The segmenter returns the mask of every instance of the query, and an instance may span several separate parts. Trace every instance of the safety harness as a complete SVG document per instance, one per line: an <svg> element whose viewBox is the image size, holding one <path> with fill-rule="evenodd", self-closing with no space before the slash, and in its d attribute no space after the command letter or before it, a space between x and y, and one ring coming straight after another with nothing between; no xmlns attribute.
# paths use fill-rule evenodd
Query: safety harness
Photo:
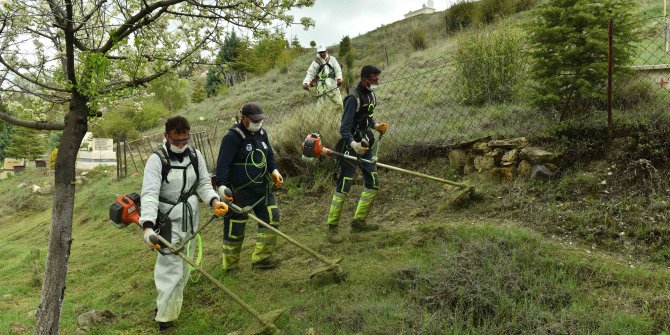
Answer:
<svg viewBox="0 0 670 335"><path fill-rule="evenodd" d="M188 201L190 197L196 194L199 178L199 172L198 159L194 149L189 152L190 163L185 166L171 166L168 154L164 147L153 152L160 158L162 167L161 172L162 182L169 183L168 176L171 169L178 169L183 171L183 183L179 198L175 201L159 196L159 201L173 206L165 213L158 212L157 224L159 233L161 233L163 227L170 213L179 203L183 203L182 210L182 231L186 232L190 223L191 234L193 231L193 218L192 220L193 209ZM196 175L196 180L190 188L185 191L186 187L186 175L188 167L192 165ZM162 232L165 233L170 234L170 232Z"/></svg>
<svg viewBox="0 0 670 335"><path fill-rule="evenodd" d="M315 57L315 62L320 65L319 66L317 73L317 75L318 79L322 81L326 79L326 78L330 78L335 79L336 77L335 71L333 67L329 62L330 60L330 56L324 63L320 63L320 57ZM324 71L327 66L329 69L329 73L325 76Z"/></svg>
<svg viewBox="0 0 670 335"><path fill-rule="evenodd" d="M247 187L253 184L259 184L263 183L262 177L268 178L267 169L267 159L263 151L255 148L253 138L249 137L236 125L229 128L230 131L238 135L242 141L238 149L238 156L244 155L244 150L249 144L253 149L246 154L245 162L239 163L234 163L235 165L244 166L245 168L245 172L249 181L242 185L237 187L231 186L231 188L234 193ZM261 170L262 172L255 176L250 176L247 167L252 166ZM259 162L254 161L254 153L257 149L262 155L262 160ZM260 128L259 132L262 136L264 133L264 129Z"/></svg>

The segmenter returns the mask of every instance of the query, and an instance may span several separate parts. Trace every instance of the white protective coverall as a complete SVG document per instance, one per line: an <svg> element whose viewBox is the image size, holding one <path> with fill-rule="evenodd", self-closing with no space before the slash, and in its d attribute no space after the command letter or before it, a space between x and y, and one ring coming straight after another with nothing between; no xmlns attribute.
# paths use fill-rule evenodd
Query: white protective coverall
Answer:
<svg viewBox="0 0 670 335"><path fill-rule="evenodd" d="M170 169L167 179L170 183L162 182L162 165L159 156L154 153L148 159L145 167L141 198L142 206L140 224L148 221L156 223L158 212L166 213L170 210L169 218L172 222L170 243L175 244L190 237L198 228L199 210L197 196L209 205L212 199L219 197L212 187L204 158L199 151L195 150L198 160L199 180L196 180L196 173L190 161L189 155L184 155L182 162L170 158L171 166L187 166L184 191L187 192L194 183L198 184L196 189L197 197L193 195L187 199L192 210L186 231L182 231L182 213L190 213L184 210L185 203L179 203L172 209L173 205L159 201L159 197L167 199L173 202L177 201L184 185L183 169ZM169 322L177 319L180 313L183 300L183 291L189 278L190 273L187 263L177 255L163 255L158 253L154 271L154 279L157 291L157 314L155 320L159 322ZM188 254L192 255L196 243L191 243ZM165 141L163 145L167 153Z"/></svg>
<svg viewBox="0 0 670 335"><path fill-rule="evenodd" d="M342 71L338 62L334 56L328 55L326 59L324 59L318 56L311 63L303 82L309 84L313 79L317 78L317 92L321 95L317 102L317 112L321 115L322 110L334 110L336 114L341 113L343 107L342 100L339 89L336 89L337 85L337 79L342 80ZM327 63L332 66L332 70L328 65L324 66L320 74L319 69L323 63ZM334 71L334 78L332 78L331 71Z"/></svg>

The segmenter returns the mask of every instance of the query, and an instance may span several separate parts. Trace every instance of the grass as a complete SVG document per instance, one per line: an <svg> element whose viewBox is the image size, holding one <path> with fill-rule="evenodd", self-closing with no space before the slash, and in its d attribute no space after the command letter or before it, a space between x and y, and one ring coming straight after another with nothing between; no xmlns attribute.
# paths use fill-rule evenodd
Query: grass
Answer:
<svg viewBox="0 0 670 335"><path fill-rule="evenodd" d="M344 257L344 268L350 272L348 281L340 285L325 281L309 281L308 274L320 264L285 241L280 242L277 255L283 262L279 269L268 272L252 272L249 265L255 226L250 224L242 253L242 272L227 277L221 270L220 225L215 223L206 230L204 267L252 306L263 312L281 308L286 310L276 324L288 334L300 334L312 327L320 334L495 334L526 333L657 334L670 328L667 296L670 274L663 267L645 262L632 261L620 255L594 251L585 246L552 240L522 227L526 223L489 216L473 208L463 211L444 210L442 202L449 194L438 184L406 177L393 172L382 172L383 191L373 209L370 220L383 226L382 231L363 235L348 235L348 240L338 246L325 243L325 220L332 184L317 192L288 178L290 192L278 193L284 232L331 258ZM142 244L140 231L132 226L119 231L107 221L107 207L118 194L139 190L141 180L137 177L118 181L102 171L96 171L97 177L78 189L73 230L73 241L61 327L63 335L75 333L77 315L92 309L109 309L119 316L116 324L95 326L90 334L148 334L154 332L153 312L155 296L152 277L154 255ZM31 329L35 319L29 313L37 308L40 287L33 284L32 250L39 249L44 260L49 215L34 215L31 207L18 207L16 213L0 221L0 248L4 257L0 272L0 332L8 331L10 324L17 323ZM202 276L187 287L183 311L175 334L226 333L247 327L254 320ZM38 171L30 170L11 179L0 182L0 201L12 201L11 190L24 181L40 182L51 179ZM449 175L440 159L414 168L421 172ZM355 186L345 208L344 223L351 219L360 187ZM48 204L49 196L33 196L33 200ZM495 191L495 186L484 186L485 193Z"/></svg>

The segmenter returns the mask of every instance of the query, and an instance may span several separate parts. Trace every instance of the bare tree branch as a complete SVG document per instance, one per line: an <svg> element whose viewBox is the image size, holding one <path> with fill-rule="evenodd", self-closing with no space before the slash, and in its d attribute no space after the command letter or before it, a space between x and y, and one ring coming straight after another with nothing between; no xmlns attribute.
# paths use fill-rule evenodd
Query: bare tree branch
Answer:
<svg viewBox="0 0 670 335"><path fill-rule="evenodd" d="M4 65L9 71L23 79L29 82L42 88L59 92L63 92L67 93L70 91L56 87L50 86L48 85L32 79L26 76L21 73L16 69L5 61L5 60L0 54L0 64Z"/></svg>
<svg viewBox="0 0 670 335"><path fill-rule="evenodd" d="M8 123L19 126L40 130L63 130L65 125L62 123L46 121L31 121L20 119L6 113L4 106L0 108L0 119Z"/></svg>

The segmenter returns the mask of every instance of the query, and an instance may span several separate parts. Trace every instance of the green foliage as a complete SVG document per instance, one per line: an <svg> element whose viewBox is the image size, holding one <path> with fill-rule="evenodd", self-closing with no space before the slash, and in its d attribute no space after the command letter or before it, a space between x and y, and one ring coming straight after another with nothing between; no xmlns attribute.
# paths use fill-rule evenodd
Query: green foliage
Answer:
<svg viewBox="0 0 670 335"><path fill-rule="evenodd" d="M477 3L475 2L466 1L462 0L462 1L450 7L445 13L445 17L446 27L447 31L452 32L467 28L475 22L475 16L477 8Z"/></svg>
<svg viewBox="0 0 670 335"><path fill-rule="evenodd" d="M454 57L458 78L458 91L463 103L474 105L514 101L518 96L525 82L527 58L522 46L524 35L519 29L509 26L505 26L499 29L470 32L466 32L459 36ZM479 55L475 59L474 55Z"/></svg>
<svg viewBox="0 0 670 335"><path fill-rule="evenodd" d="M58 149L56 146L51 152L49 156L49 168L53 170L55 167L56 162L58 153Z"/></svg>
<svg viewBox="0 0 670 335"><path fill-rule="evenodd" d="M593 108L595 103L604 99L606 93L604 89L607 77L608 23L609 18L614 18L616 22L614 50L614 68L617 76L631 61L635 50L634 45L639 38L635 33L637 25L634 14L637 7L636 0L606 0L595 3L588 0L550 0L537 8L536 12L537 18L529 25L532 54L536 60L531 71L537 84L534 88L533 101L536 106L546 110L558 110L562 117L583 115Z"/></svg>
<svg viewBox="0 0 670 335"><path fill-rule="evenodd" d="M615 85L613 95L613 108L624 110L641 110L645 109L649 106L655 106L659 101L659 94L666 94L658 86L650 82L641 80L634 80L630 77L626 79L621 78L620 83L629 83L622 85Z"/></svg>
<svg viewBox="0 0 670 335"><path fill-rule="evenodd" d="M419 28L415 28L410 32L409 36L410 42L413 48L417 51L426 49L428 46L425 31Z"/></svg>
<svg viewBox="0 0 670 335"><path fill-rule="evenodd" d="M302 48L303 49L298 38L297 39L297 35L294 35L294 36L292 39L290 44L291 48L292 48L297 50L295 51L302 52Z"/></svg>
<svg viewBox="0 0 670 335"><path fill-rule="evenodd" d="M341 40L339 44L339 50L338 57L341 59L345 59L347 55L351 52L351 42L350 37L346 34Z"/></svg>
<svg viewBox="0 0 670 335"><path fill-rule="evenodd" d="M31 160L33 160L41 156L46 150L44 138L43 134L36 130L24 127L16 126L13 130L10 136L10 142L5 149L4 153L6 157L21 158L25 158Z"/></svg>
<svg viewBox="0 0 670 335"><path fill-rule="evenodd" d="M194 103L199 103L205 100L206 94L205 90L201 84L196 82L193 88L193 91L191 97L191 101Z"/></svg>
<svg viewBox="0 0 670 335"><path fill-rule="evenodd" d="M163 76L160 78L151 82L148 89L149 93L153 94L155 99L162 103L168 110L173 112L178 110L187 104L187 100L188 80L181 79L175 74L169 74Z"/></svg>
<svg viewBox="0 0 670 335"><path fill-rule="evenodd" d="M216 95L220 86L225 83L230 86L232 86L236 83L231 76L226 76L226 72L236 71L236 62L239 56L241 49L242 40L236 35L235 30L224 38L224 43L219 50L216 60L217 65L209 69L207 75L205 85L205 90L208 97Z"/></svg>
<svg viewBox="0 0 670 335"><path fill-rule="evenodd" d="M2 160L6 157L5 152L6 146L10 143L11 139L10 138L12 127L13 126L3 121L0 121L0 160Z"/></svg>
<svg viewBox="0 0 670 335"><path fill-rule="evenodd" d="M168 116L170 112L161 101L158 101L154 99L149 99L141 102L141 110L137 111L132 115L132 119L136 129L141 132L148 130L156 126L159 122L161 118Z"/></svg>
<svg viewBox="0 0 670 335"><path fill-rule="evenodd" d="M310 41L310 46L311 48L315 48L316 46L316 42L313 40Z"/></svg>
<svg viewBox="0 0 670 335"><path fill-rule="evenodd" d="M57 148L60 146L62 134L62 131L51 131L49 132L48 141L48 147L49 149L53 148Z"/></svg>
<svg viewBox="0 0 670 335"><path fill-rule="evenodd" d="M483 24L488 24L493 23L496 19L508 16L513 13L514 13L516 8L514 0L482 0L478 2L477 21Z"/></svg>

